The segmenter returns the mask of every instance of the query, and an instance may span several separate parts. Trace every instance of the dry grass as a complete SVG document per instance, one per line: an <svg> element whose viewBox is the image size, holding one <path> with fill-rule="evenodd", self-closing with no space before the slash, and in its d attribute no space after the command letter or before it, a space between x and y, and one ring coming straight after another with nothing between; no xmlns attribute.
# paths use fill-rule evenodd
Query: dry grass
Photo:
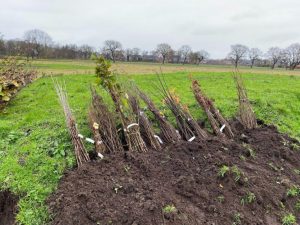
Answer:
<svg viewBox="0 0 300 225"><path fill-rule="evenodd" d="M154 74L161 70L165 73L188 72L231 72L235 69L230 65L189 65L171 64L167 64L163 65L158 63L132 63L119 62L112 64L112 69L116 71L119 74ZM89 60L37 60L31 64L38 69L41 73L48 74L90 74L94 74L94 69L95 65L93 61ZM253 69L247 67L240 67L239 70L241 73L260 74L283 75L294 75L296 76L300 75L300 70L290 71L291 70L279 69L272 70L269 68L254 67Z"/></svg>

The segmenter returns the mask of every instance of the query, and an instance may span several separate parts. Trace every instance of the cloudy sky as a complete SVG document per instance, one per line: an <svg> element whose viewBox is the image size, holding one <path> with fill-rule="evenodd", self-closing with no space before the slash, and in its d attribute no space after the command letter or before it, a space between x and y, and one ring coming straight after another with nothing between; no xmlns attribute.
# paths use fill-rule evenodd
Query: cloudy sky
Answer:
<svg viewBox="0 0 300 225"><path fill-rule="evenodd" d="M167 42L175 49L187 43L195 50L206 49L213 58L221 58L226 56L231 44L240 43L252 47L258 47L265 51L271 46L284 47L295 42L300 42L300 0L146 0L40 0L0 0L1 4L0 13L0 31L6 39L23 37L24 31L35 28L43 30L50 34L55 42L64 43L89 44L97 48L101 47L104 40L113 39L120 41L124 48L138 47L147 50L153 50L158 43Z"/></svg>

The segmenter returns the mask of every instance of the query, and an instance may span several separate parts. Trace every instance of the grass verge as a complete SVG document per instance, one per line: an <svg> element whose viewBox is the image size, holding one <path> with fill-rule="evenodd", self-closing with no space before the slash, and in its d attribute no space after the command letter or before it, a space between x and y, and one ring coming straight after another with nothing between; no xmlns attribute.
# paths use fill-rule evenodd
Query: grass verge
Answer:
<svg viewBox="0 0 300 225"><path fill-rule="evenodd" d="M20 196L18 220L21 224L32 225L46 224L49 219L45 200L55 189L65 169L73 167L75 160L71 148L62 110L58 102L50 77L44 77L24 88L0 115L0 189L9 189ZM300 104L300 77L292 76L275 76L256 74L245 74L243 75L250 99L258 118L263 120L267 123L277 125L282 132L286 132L299 139L300 135L300 116L299 112ZM210 97L215 100L216 105L226 117L232 117L236 115L238 102L234 81L230 73L194 72L193 77L199 80L205 92ZM97 82L94 75L85 75L71 76L58 76L57 78L66 82L71 107L77 120L80 131L86 136L90 135L87 123L87 110L90 100L89 85ZM204 119L204 114L198 106L190 89L190 82L188 78L188 73L180 72L165 75L169 87L178 93L182 102L190 106L191 112L197 119ZM155 83L155 75L130 75L118 77L122 80L134 80L146 92L151 96L156 103L162 105ZM170 115L166 108L162 108L166 115Z"/></svg>

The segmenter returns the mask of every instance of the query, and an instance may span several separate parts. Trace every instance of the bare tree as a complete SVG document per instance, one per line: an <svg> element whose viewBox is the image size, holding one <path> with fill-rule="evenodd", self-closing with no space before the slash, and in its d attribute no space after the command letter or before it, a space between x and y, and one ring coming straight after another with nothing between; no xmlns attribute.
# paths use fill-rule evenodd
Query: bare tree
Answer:
<svg viewBox="0 0 300 225"><path fill-rule="evenodd" d="M157 54L162 57L162 64L164 64L166 59L170 57L171 54L172 56L173 51L170 45L166 43L160 43L162 44L158 44L156 50Z"/></svg>
<svg viewBox="0 0 300 225"><path fill-rule="evenodd" d="M139 48L136 47L131 49L130 48L126 49L124 53L126 58L126 61L137 61L136 57L140 55L141 51Z"/></svg>
<svg viewBox="0 0 300 225"><path fill-rule="evenodd" d="M133 55L140 55L141 51L139 48L136 47L132 49Z"/></svg>
<svg viewBox="0 0 300 225"><path fill-rule="evenodd" d="M209 54L208 52L204 50L201 50L196 52L197 62L198 65L205 60L209 58Z"/></svg>
<svg viewBox="0 0 300 225"><path fill-rule="evenodd" d="M79 49L81 57L81 58L86 59L90 59L91 56L94 51L93 47L90 46L85 44L85 45L80 46Z"/></svg>
<svg viewBox="0 0 300 225"><path fill-rule="evenodd" d="M122 44L120 42L113 40L106 40L104 43L104 49L103 47L104 52L108 54L113 62L117 61L116 60L116 57L117 53L121 51L122 49Z"/></svg>
<svg viewBox="0 0 300 225"><path fill-rule="evenodd" d="M0 56L5 54L5 43L3 39L3 36L0 32Z"/></svg>
<svg viewBox="0 0 300 225"><path fill-rule="evenodd" d="M248 53L248 56L251 64L250 65L251 68L253 68L253 66L256 60L259 60L260 58L263 54L261 50L257 48L251 48Z"/></svg>
<svg viewBox="0 0 300 225"><path fill-rule="evenodd" d="M127 61L129 62L131 57L132 57L133 53L132 49L129 48L125 50L126 60Z"/></svg>
<svg viewBox="0 0 300 225"><path fill-rule="evenodd" d="M272 47L268 50L267 54L267 58L268 57L271 63L271 69L274 69L277 63L282 59L283 55L283 53L282 49L281 49L277 47Z"/></svg>
<svg viewBox="0 0 300 225"><path fill-rule="evenodd" d="M116 50L115 55L115 61L125 61L126 59L126 54L124 50Z"/></svg>
<svg viewBox="0 0 300 225"><path fill-rule="evenodd" d="M192 51L191 47L187 45L183 45L183 46L179 48L178 52L179 56L183 59L182 64L185 64L187 61L189 56Z"/></svg>
<svg viewBox="0 0 300 225"><path fill-rule="evenodd" d="M206 59L210 58L209 57L209 53L204 50L200 50L202 51L192 52L189 54L189 60L191 63L198 64L198 65Z"/></svg>
<svg viewBox="0 0 300 225"><path fill-rule="evenodd" d="M235 44L237 45L232 45L231 47L231 51L228 56L232 61L235 67L236 68L237 68L239 63L246 55L248 51L249 50L247 46L239 44Z"/></svg>
<svg viewBox="0 0 300 225"><path fill-rule="evenodd" d="M292 44L283 51L283 58L285 58L288 66L290 70L294 70L299 64L300 66L300 45L299 43L296 43Z"/></svg>
<svg viewBox="0 0 300 225"><path fill-rule="evenodd" d="M24 37L24 39L27 45L26 46L27 57L31 56L33 59L35 55L36 56L38 57L43 49L45 49L50 46L53 42L51 36L45 32L41 30L37 29L32 29L34 30L29 30L25 32Z"/></svg>
<svg viewBox="0 0 300 225"><path fill-rule="evenodd" d="M24 35L24 40L31 43L39 44L45 46L50 46L53 42L51 36L47 33L41 30L37 29L33 29L33 30L26 31Z"/></svg>

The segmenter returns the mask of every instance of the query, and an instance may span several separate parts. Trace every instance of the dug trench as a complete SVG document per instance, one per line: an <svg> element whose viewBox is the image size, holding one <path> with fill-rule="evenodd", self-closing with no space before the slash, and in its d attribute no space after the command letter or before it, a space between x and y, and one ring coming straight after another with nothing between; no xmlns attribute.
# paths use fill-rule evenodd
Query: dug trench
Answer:
<svg viewBox="0 0 300 225"><path fill-rule="evenodd" d="M237 122L233 122L236 137L232 140L212 137L205 141L182 142L170 145L159 151L149 151L145 153L134 153L125 155L120 153L105 155L104 159L90 162L77 169L67 171L62 179L56 192L48 199L49 209L53 216L52 225L72 225L76 224L93 225L119 224L138 225L196 224L225 225L239 224L248 225L273 225L282 224L282 219L287 215L295 215L296 219L300 221L297 204L300 193L299 185L300 171L300 158L299 143L286 135L279 133L275 127L263 125L256 129L246 130Z"/></svg>
<svg viewBox="0 0 300 225"><path fill-rule="evenodd" d="M8 191L3 191L1 192L0 193L0 225L14 225L15 223L15 215L17 211L17 206L18 198L10 192Z"/></svg>

